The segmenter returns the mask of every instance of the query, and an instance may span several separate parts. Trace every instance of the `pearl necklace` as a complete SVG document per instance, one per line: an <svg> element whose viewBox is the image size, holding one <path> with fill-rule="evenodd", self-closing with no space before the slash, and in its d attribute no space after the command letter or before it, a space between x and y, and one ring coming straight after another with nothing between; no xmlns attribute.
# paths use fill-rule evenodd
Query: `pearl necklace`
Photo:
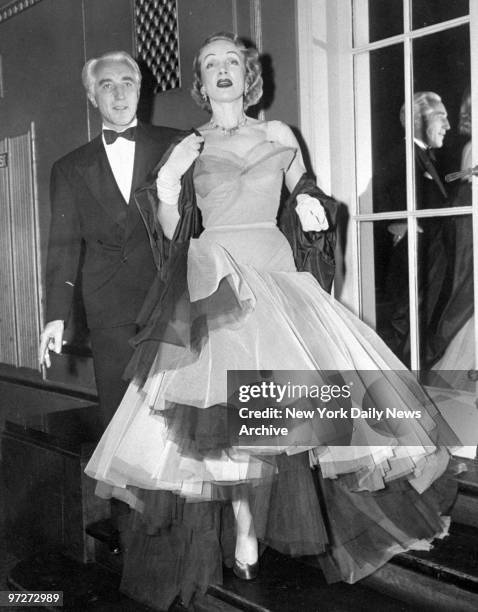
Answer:
<svg viewBox="0 0 478 612"><path fill-rule="evenodd" d="M247 116L243 114L243 117L238 121L237 125L230 128L227 128L218 124L211 118L209 124L212 129L219 129L224 136L233 136L239 129L247 124Z"/></svg>

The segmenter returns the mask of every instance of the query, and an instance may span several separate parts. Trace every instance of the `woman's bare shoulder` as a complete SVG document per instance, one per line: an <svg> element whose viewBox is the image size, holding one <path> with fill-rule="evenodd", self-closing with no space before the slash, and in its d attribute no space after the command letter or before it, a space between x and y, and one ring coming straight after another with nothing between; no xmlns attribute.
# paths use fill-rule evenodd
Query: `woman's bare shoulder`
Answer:
<svg viewBox="0 0 478 612"><path fill-rule="evenodd" d="M298 145L297 140L293 132L289 126L285 123L279 120L272 120L267 122L267 129L268 139L275 141L286 146L297 147Z"/></svg>

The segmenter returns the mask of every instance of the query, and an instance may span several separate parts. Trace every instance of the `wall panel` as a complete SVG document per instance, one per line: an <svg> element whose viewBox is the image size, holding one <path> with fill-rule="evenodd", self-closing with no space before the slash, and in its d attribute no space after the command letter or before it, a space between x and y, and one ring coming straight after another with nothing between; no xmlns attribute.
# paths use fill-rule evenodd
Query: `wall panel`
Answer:
<svg viewBox="0 0 478 612"><path fill-rule="evenodd" d="M8 167L1 167L0 172L0 294L0 361L7 364L16 365L18 358L16 339L16 326L12 248L11 217L11 211L9 194L10 186ZM0 142L0 153L8 153L8 140L3 138Z"/></svg>
<svg viewBox="0 0 478 612"><path fill-rule="evenodd" d="M40 321L39 278L37 262L37 239L38 235L36 203L34 195L32 133L30 132L10 140L9 155L12 246L15 303L16 311L16 332L18 352L18 366L37 369Z"/></svg>
<svg viewBox="0 0 478 612"><path fill-rule="evenodd" d="M0 235L2 262L0 305L0 361L12 365L34 369L38 369L37 353L39 340L40 316L38 253L38 234L37 215L33 175L33 125L32 130L18 137L4 140L1 144L2 150L8 151L8 166L2 169L0 184L1 199L0 214Z"/></svg>

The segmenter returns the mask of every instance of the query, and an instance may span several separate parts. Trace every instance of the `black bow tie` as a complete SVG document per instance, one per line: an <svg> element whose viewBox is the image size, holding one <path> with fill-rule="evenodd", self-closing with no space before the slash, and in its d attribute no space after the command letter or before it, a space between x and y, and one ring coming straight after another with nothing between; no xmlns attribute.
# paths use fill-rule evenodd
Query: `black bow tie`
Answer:
<svg viewBox="0 0 478 612"><path fill-rule="evenodd" d="M103 131L104 138L107 145L113 144L117 139L117 138L121 137L131 141L135 140L136 131L136 127L130 127L124 131L118 132L113 130L105 129Z"/></svg>
<svg viewBox="0 0 478 612"><path fill-rule="evenodd" d="M432 148L428 147L426 150L426 152L429 158L434 162L436 161L436 157L434 152Z"/></svg>

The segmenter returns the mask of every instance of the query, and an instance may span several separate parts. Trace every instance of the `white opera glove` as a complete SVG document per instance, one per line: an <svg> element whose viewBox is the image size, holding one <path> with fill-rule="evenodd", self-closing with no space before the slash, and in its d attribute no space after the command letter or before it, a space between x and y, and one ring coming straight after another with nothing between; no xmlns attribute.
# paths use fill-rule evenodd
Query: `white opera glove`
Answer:
<svg viewBox="0 0 478 612"><path fill-rule="evenodd" d="M193 133L188 136L175 146L170 155L167 161L159 171L156 183L158 198L162 204L169 206L177 206L179 196L181 188L181 178L198 156L204 141L203 137Z"/></svg>
<svg viewBox="0 0 478 612"><path fill-rule="evenodd" d="M295 209L300 221L303 231L324 231L329 228L329 224L327 220L325 209L319 201L311 196L306 194L301 194L296 197L298 203Z"/></svg>
<svg viewBox="0 0 478 612"><path fill-rule="evenodd" d="M168 172L165 164L159 172L156 181L156 186L158 198L161 204L168 206L177 206L180 192L181 190L181 184L180 177L178 178Z"/></svg>

